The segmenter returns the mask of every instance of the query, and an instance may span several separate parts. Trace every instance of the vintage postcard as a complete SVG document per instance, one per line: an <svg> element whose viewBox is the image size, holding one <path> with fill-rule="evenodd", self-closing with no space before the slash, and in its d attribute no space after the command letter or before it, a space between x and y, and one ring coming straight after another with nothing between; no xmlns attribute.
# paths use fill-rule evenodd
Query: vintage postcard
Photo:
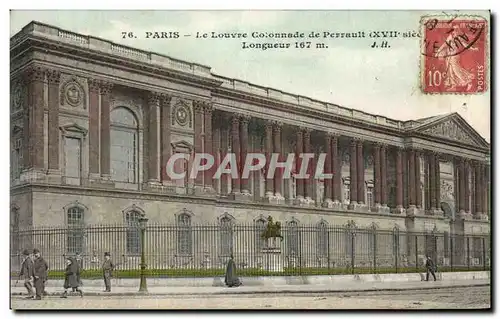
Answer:
<svg viewBox="0 0 500 319"><path fill-rule="evenodd" d="M10 15L10 296L12 309L365 309L491 309L490 282L491 250L491 170L490 117L491 100L490 11L11 11Z"/></svg>

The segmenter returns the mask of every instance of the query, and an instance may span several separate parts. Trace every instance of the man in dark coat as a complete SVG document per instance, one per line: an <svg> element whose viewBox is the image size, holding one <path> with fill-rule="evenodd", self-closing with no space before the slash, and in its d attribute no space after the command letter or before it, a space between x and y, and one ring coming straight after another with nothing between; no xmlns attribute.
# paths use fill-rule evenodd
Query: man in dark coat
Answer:
<svg viewBox="0 0 500 319"><path fill-rule="evenodd" d="M426 281L429 281L429 274L432 274L435 282L436 280L436 274L435 276L436 267L434 262L429 255L428 257L427 255L426 264L425 262L426 270Z"/></svg>
<svg viewBox="0 0 500 319"><path fill-rule="evenodd" d="M103 272L103 277L105 285L105 292L111 292L111 284L112 270L113 272L115 266L111 260L109 252L105 252L104 256L105 260L102 266Z"/></svg>
<svg viewBox="0 0 500 319"><path fill-rule="evenodd" d="M77 263L79 268L78 269L78 280L79 286L83 286L83 284L81 280L81 276L80 275L83 270L83 259L80 253L78 252L77 251L75 259Z"/></svg>
<svg viewBox="0 0 500 319"><path fill-rule="evenodd" d="M236 272L237 270L233 255L231 254L230 260L228 262L226 270L225 279L225 284L229 287L237 287L241 285L242 284L238 277L237 276Z"/></svg>
<svg viewBox="0 0 500 319"><path fill-rule="evenodd" d="M33 283L34 279L33 268L33 261L30 256L29 252L26 248L22 253L23 255L23 259L19 275L19 278L24 281L24 287L26 288L28 292L28 297L26 298L30 299L34 298Z"/></svg>
<svg viewBox="0 0 500 319"><path fill-rule="evenodd" d="M45 282L48 276L48 266L46 262L41 255L39 249L33 249L33 253L35 257L33 266L34 282L36 293L36 300L42 300L42 295L45 291Z"/></svg>
<svg viewBox="0 0 500 319"><path fill-rule="evenodd" d="M80 274L79 265L75 258L69 257L66 259L67 267L66 265L65 277L64 288L65 290L61 298L67 298L67 289L71 288L74 293L75 291L79 293L81 297L83 297L83 293L79 288L79 272Z"/></svg>

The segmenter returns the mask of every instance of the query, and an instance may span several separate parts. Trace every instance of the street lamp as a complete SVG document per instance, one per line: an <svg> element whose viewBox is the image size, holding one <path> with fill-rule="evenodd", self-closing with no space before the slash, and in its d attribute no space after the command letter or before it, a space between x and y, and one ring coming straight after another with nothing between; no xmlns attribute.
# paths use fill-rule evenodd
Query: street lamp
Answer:
<svg viewBox="0 0 500 319"><path fill-rule="evenodd" d="M145 233L147 226L148 220L149 219L145 217L141 217L139 220L139 224L141 237L141 258L140 269L141 267L140 276L140 285L139 292L144 293L148 293L147 284L145 270L146 270L145 249Z"/></svg>

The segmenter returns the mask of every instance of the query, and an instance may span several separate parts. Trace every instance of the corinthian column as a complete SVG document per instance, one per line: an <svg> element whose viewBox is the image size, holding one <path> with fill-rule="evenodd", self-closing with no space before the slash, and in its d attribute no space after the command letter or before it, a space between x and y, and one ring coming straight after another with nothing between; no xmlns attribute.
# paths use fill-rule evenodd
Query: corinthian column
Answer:
<svg viewBox="0 0 500 319"><path fill-rule="evenodd" d="M357 200L358 204L364 205L365 203L365 171L364 162L363 145L363 141L361 140L357 140L357 152L356 150L357 158L357 173L358 177L357 184L357 196L358 194Z"/></svg>
<svg viewBox="0 0 500 319"><path fill-rule="evenodd" d="M357 203L357 197L358 199L357 190L357 154L357 142L355 139L351 139L350 144L350 157L349 155L350 161L350 200L351 204L350 205L350 209L354 209L354 208Z"/></svg>
<svg viewBox="0 0 500 319"><path fill-rule="evenodd" d="M232 143L231 148L231 153L235 154L238 172L237 176L232 178L232 194L240 194L240 185L241 165L240 142L240 135L239 137L240 127L239 129L241 115L237 114L234 114L231 120L231 133L232 137L231 139Z"/></svg>
<svg viewBox="0 0 500 319"><path fill-rule="evenodd" d="M216 156L213 149L212 140L213 140L212 135L212 119L213 107L211 103L204 103L204 151L206 154L210 154L214 157L214 161L216 160L215 157ZM213 188L213 175L215 172L214 165L212 167L204 172L204 188L212 192Z"/></svg>
<svg viewBox="0 0 500 319"><path fill-rule="evenodd" d="M399 214L403 213L405 211L403 201L403 191L404 187L403 178L403 149L398 147L396 150L396 209L392 212Z"/></svg>
<svg viewBox="0 0 500 319"><path fill-rule="evenodd" d="M251 117L245 115L241 117L240 122L240 132L241 150L240 171L242 175L246 159L248 151L249 140L248 135L248 125ZM250 194L249 185L249 178L241 176L241 190L242 194L248 195Z"/></svg>
<svg viewBox="0 0 500 319"><path fill-rule="evenodd" d="M49 173L56 174L60 174L59 165L59 94L60 71L56 70L47 70L48 90L48 165Z"/></svg>
<svg viewBox="0 0 500 319"><path fill-rule="evenodd" d="M265 196L268 200L274 196L274 179L268 175L269 169L269 165L273 151L273 127L271 121L265 121L264 126L265 124L265 137L264 146L266 155L265 176Z"/></svg>
<svg viewBox="0 0 500 319"><path fill-rule="evenodd" d="M193 105L195 114L194 119L194 154L201 154L203 151L203 136L202 131L203 133L204 119L204 103L200 101L193 101ZM203 188L203 181L204 175L200 172L198 172L195 177L195 185L198 189ZM191 174L188 171L187 174Z"/></svg>
<svg viewBox="0 0 500 319"><path fill-rule="evenodd" d="M160 94L155 92L149 92L147 99L148 103L148 120L149 118L148 125L148 182L154 184L159 182L159 133L159 124L160 102Z"/></svg>
<svg viewBox="0 0 500 319"><path fill-rule="evenodd" d="M325 136L325 146L326 152L325 165L324 170L326 174L332 174L332 143L331 145L332 137L328 132ZM323 207L330 207L332 202L333 193L332 192L332 179L325 179L324 182L325 187L324 188L324 196Z"/></svg>
<svg viewBox="0 0 500 319"><path fill-rule="evenodd" d="M374 170L375 202L375 207L379 207L381 203L381 182L382 184L381 177L381 165L380 156L381 146L379 143L375 143L374 148Z"/></svg>
<svg viewBox="0 0 500 319"><path fill-rule="evenodd" d="M109 180L111 176L110 175L110 96L112 88L112 83L101 83L100 89L101 97L101 144L100 142L101 150L101 158L100 156L101 164L101 178L104 180Z"/></svg>
<svg viewBox="0 0 500 319"><path fill-rule="evenodd" d="M273 125L274 152L279 154L279 161L281 162L283 160L282 151L281 138L282 122L274 122ZM284 199L282 191L283 169L277 168L275 171L275 175L274 184L275 194L276 198L280 200Z"/></svg>

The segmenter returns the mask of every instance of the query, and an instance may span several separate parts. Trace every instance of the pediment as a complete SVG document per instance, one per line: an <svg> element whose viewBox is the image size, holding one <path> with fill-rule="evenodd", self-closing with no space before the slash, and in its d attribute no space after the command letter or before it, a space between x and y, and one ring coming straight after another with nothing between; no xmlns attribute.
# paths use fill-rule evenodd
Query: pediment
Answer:
<svg viewBox="0 0 500 319"><path fill-rule="evenodd" d="M185 150L192 150L193 146L188 142L184 140L180 141L173 143L172 144L173 149L179 151L184 149Z"/></svg>
<svg viewBox="0 0 500 319"><path fill-rule="evenodd" d="M469 125L461 116L456 113L454 113L449 116L426 124L415 129L416 132L434 137L442 138L456 142L473 146L484 148L489 148L489 145L482 136Z"/></svg>
<svg viewBox="0 0 500 319"><path fill-rule="evenodd" d="M80 134L84 136L86 136L87 132L87 129L75 123L70 124L59 127L65 133L73 133Z"/></svg>

